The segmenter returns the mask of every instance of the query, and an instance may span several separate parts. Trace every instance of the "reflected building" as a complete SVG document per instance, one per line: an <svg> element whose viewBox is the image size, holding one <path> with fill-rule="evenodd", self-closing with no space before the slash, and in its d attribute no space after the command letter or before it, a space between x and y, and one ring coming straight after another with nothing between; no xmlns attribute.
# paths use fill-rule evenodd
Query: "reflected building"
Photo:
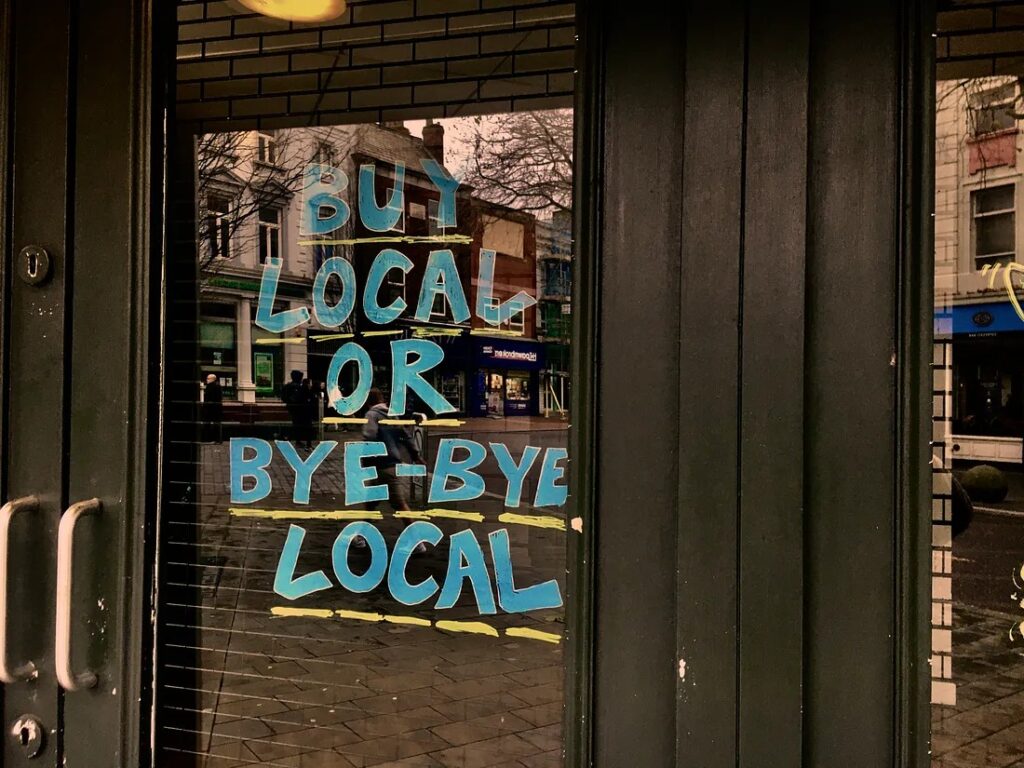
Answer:
<svg viewBox="0 0 1024 768"><path fill-rule="evenodd" d="M425 377L464 416L536 415L541 412L542 392L549 389L544 345L539 338L539 307L525 305L496 327L481 321L474 306L481 249L495 251L491 298L485 302L490 310L523 292L535 298L544 273L538 266L538 221L532 213L481 200L467 184L457 190L457 224L446 228L439 220L440 191L425 171L424 162L445 163L444 126L429 121L416 137L400 122L208 135L198 142L199 267L201 278L199 360L202 376L216 374L225 394L225 425L272 426L288 421L280 396L291 370L299 370L317 386L326 381L331 357L348 340L357 337L373 360L374 383L387 394L390 388L390 341L401 338L429 338L445 348L444 362ZM280 259L281 267L274 312L311 306L314 277L326 260L338 256L353 264L358 286L364 286L372 261L387 244L365 240L384 237L396 243L413 264L410 270L390 269L378 295L381 306L404 301L408 309L385 328L375 327L362 310L362 295L357 295L356 308L343 327L323 327L314 315L308 324L278 335L255 324L261 274L268 259ZM402 211L391 232L370 232L356 215L327 237L302 233L303 175L310 164L329 166L343 173L347 182L341 193L353 210L358 206L362 166L373 165L374 199L383 207L395 191L398 168L402 167ZM451 250L471 316L457 316L443 292L427 298L430 308L418 312L425 266L432 250ZM340 298L341 285L332 277L326 290L329 303ZM556 354L558 377L566 371L567 345ZM555 250L547 233L544 260L551 261ZM440 236L449 242L415 242ZM429 411L422 403L413 403L413 410ZM349 365L342 377L356 375ZM341 381L344 390L354 382Z"/></svg>

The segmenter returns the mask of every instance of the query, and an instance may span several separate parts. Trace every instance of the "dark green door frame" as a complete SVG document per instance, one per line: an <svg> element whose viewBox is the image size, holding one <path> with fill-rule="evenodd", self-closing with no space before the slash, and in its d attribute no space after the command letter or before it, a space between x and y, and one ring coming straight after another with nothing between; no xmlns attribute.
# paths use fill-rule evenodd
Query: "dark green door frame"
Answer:
<svg viewBox="0 0 1024 768"><path fill-rule="evenodd" d="M582 245L583 353L577 369L593 395L574 442L579 500L591 514L589 599L594 619L592 651L578 650L578 663L593 662L592 707L590 757L597 766L928 766L931 246L934 6L882 0L875 2L690 3L673 18L651 4L603 4L580 29L602 43L582 81L595 84L591 131L601 131L593 166L580 162L595 190L578 223Z"/></svg>
<svg viewBox="0 0 1024 768"><path fill-rule="evenodd" d="M150 155L159 157L160 141L151 121L151 4L127 0L102 3L15 0L0 10L0 173L3 177L0 234L3 244L3 501L31 495L38 497L38 510L21 515L11 527L11 570L8 620L11 657L33 659L39 676L3 686L3 766L122 766L139 764L141 747L148 742L139 703L144 702L148 597L145 525L153 502L158 368L153 364L160 275L149 231L153 199L160 201L160 175L151 170ZM102 510L81 519L74 531L74 556L70 564L71 670L95 672L97 684L77 691L62 691L56 678L57 529L71 503L99 498ZM51 255L52 275L38 286L18 278L16 254L27 245L40 245ZM44 742L40 755L30 758L10 728L24 714L41 722Z"/></svg>
<svg viewBox="0 0 1024 768"><path fill-rule="evenodd" d="M576 547L568 764L606 766L927 765L928 342L930 331L930 7L889 2L831 3L721 4L671 19L655 4L587 4L580 22L578 270L573 493L585 530ZM63 23L66 6L17 1L13 20L3 103L5 193L3 228L6 253L43 238L66 263L46 289L63 296L66 315L27 322L27 295L4 261L4 496L43 493L46 522L37 543L25 542L47 603L36 615L42 637L52 624L52 560L56 522L67 503L98 495L105 512L81 528L78 600L82 659L100 672L100 687L63 696L64 728L60 743L69 766L139 765L148 742L149 583L157 492L155 473L159 344L161 195L159 164L164 87L154 53L173 21L154 37L152 10L147 2L76 3ZM45 718L59 706L44 640L39 683L5 690L5 717L36 706ZM57 208L28 193L17 174L44 161L34 140L45 135L50 168L68 146ZM30 81L52 104L49 113L20 107ZM31 51L36 36L46 41L51 80L43 79ZM4 765L21 765L8 738Z"/></svg>

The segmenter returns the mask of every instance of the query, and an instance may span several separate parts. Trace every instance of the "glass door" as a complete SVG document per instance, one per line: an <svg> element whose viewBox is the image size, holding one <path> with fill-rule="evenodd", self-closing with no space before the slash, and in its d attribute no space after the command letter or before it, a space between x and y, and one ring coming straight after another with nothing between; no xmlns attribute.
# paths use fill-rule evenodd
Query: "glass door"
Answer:
<svg viewBox="0 0 1024 768"><path fill-rule="evenodd" d="M177 122L173 139L164 351L167 376L163 436L164 502L160 511L156 653L155 765L168 766L561 766L565 739L568 540L575 530L566 513L568 420L542 413L526 372L517 381L518 419L500 422L466 412L462 383L477 380L477 349L485 344L509 358L495 363L512 369L543 364L538 320L547 296L563 295L541 283L553 219L572 211L572 11L545 9L526 27L514 21L513 3L498 3L481 15L442 2L428 20L407 20L399 8L354 2L343 15L312 25L284 21L215 3L178 2ZM504 417L506 378L492 371L486 392ZM210 330L202 309L216 304L233 323ZM572 258L563 236L554 238L561 259ZM233 388L218 381L236 360Z"/></svg>

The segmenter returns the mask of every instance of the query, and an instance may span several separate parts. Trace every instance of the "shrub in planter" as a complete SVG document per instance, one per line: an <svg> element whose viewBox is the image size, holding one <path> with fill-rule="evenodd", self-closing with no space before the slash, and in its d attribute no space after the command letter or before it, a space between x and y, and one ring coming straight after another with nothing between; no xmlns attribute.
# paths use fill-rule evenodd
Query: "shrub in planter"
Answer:
<svg viewBox="0 0 1024 768"><path fill-rule="evenodd" d="M980 465L972 468L963 474L960 478L961 483L973 502L1001 502L1006 498L1008 491L1007 479L1002 471L990 465Z"/></svg>

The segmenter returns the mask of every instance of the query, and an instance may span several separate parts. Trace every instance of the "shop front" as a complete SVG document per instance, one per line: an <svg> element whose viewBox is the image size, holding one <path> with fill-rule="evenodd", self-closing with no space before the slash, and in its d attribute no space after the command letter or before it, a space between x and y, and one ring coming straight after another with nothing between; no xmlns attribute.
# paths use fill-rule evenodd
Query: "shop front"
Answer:
<svg viewBox="0 0 1024 768"><path fill-rule="evenodd" d="M522 416L539 415L539 373L544 367L544 346L536 341L473 337L472 348L475 365L468 373L472 381L470 415L490 417Z"/></svg>

